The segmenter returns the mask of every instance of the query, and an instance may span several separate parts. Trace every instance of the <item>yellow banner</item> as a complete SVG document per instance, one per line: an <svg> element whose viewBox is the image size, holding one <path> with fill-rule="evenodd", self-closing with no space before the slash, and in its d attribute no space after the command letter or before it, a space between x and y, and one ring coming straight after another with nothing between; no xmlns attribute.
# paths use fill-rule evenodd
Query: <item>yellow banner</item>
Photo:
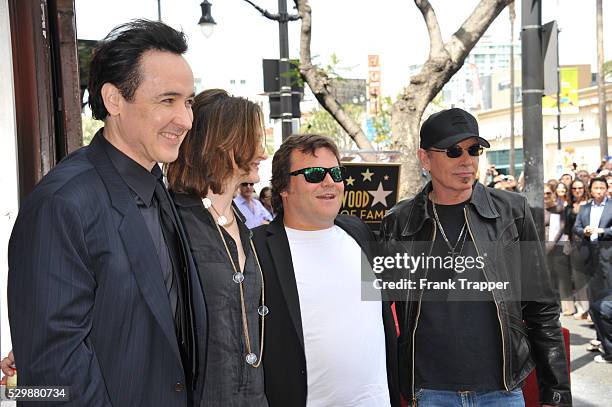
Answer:
<svg viewBox="0 0 612 407"><path fill-rule="evenodd" d="M560 70L560 105L562 114L573 114L578 113L579 109L578 102L578 67L562 67ZM542 97L542 106L543 114L550 115L557 115L557 100L556 95Z"/></svg>

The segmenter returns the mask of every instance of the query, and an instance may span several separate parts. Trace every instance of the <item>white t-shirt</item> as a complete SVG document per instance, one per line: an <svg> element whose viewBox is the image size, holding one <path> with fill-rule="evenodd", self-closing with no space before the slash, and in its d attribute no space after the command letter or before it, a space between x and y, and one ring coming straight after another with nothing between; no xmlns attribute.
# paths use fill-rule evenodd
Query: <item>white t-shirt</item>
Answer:
<svg viewBox="0 0 612 407"><path fill-rule="evenodd" d="M361 301L361 276L362 252L355 240L337 225L329 229L314 231L301 231L285 227L290 247L300 304L307 370L307 407L327 407L358 406L369 407L390 406L386 369L385 338L380 301Z"/></svg>

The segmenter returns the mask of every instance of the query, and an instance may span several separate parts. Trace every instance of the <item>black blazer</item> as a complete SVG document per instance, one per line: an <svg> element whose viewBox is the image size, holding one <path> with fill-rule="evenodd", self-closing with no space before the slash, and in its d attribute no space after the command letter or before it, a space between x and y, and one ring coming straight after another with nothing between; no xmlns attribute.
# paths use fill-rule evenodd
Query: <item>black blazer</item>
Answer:
<svg viewBox="0 0 612 407"><path fill-rule="evenodd" d="M89 145L71 154L45 176L23 203L10 239L9 251L8 306L13 347L19 374L19 384L32 386L53 385L71 386L71 406L186 406L192 397L198 402L202 391L204 361L200 360L196 390L193 394L186 386L171 310L155 246L144 220L128 188L107 155L99 132ZM191 283L198 354L204 356L206 343L206 316L204 299L193 261L189 256L188 271Z"/></svg>
<svg viewBox="0 0 612 407"><path fill-rule="evenodd" d="M298 294L288 239L284 227L282 214L279 214L270 224L261 226L253 230L254 234L253 239L263 271L265 283L265 303L270 307L271 313L266 317L265 332L264 367L266 394L270 407L302 407L306 405L307 393L306 365L301 317ZM400 406L397 373L397 350L396 329L390 303L382 302L383 325L385 330L387 361L387 373L392 406ZM374 238L369 228L356 217L340 215L336 218L335 223L353 237L371 261L372 250L369 244Z"/></svg>

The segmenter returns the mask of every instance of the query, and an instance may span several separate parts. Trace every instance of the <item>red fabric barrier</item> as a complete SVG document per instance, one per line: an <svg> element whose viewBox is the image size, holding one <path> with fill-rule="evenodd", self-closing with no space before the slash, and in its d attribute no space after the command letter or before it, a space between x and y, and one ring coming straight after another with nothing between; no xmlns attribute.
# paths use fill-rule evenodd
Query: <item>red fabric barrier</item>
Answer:
<svg viewBox="0 0 612 407"><path fill-rule="evenodd" d="M523 387L523 393L526 407L540 407L539 390L535 368L527 378ZM565 344L566 353L567 359L568 371L570 371L570 353L569 330L565 328L562 328Z"/></svg>

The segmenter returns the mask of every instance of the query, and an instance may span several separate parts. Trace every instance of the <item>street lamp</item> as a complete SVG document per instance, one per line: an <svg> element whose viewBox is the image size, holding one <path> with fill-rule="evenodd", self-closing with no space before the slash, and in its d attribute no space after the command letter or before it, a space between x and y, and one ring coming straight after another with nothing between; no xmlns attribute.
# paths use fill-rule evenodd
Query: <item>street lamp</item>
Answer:
<svg viewBox="0 0 612 407"><path fill-rule="evenodd" d="M207 38L211 36L213 31L216 24L211 14L211 8L212 4L206 0L203 0L200 5L202 13L202 15L198 23L201 29L203 35Z"/></svg>

